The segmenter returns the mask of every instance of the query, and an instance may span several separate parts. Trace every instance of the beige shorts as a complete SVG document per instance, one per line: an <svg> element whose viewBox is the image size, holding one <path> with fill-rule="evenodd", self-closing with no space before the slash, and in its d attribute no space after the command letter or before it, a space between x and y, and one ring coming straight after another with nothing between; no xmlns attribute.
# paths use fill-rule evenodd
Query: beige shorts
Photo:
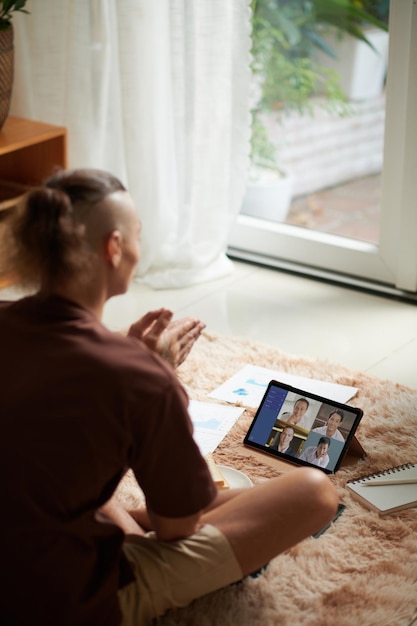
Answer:
<svg viewBox="0 0 417 626"><path fill-rule="evenodd" d="M149 533L145 536L130 536L123 545L123 549L134 573L136 580L119 591L119 601L123 616L122 626L144 625L151 624L153 619L162 615L169 609L187 606L196 598L226 586L242 578L242 571L228 542L222 533L216 528L210 525L204 525L198 532L184 540L173 542L164 542L156 539L154 533Z"/></svg>

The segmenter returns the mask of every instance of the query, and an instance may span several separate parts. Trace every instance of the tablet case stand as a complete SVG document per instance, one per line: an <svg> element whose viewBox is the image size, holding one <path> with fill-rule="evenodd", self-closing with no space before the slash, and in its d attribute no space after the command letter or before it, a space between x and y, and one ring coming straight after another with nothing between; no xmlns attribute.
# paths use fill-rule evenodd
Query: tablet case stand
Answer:
<svg viewBox="0 0 417 626"><path fill-rule="evenodd" d="M348 466L353 464L360 458L365 458L366 454L365 450L359 442L355 435L354 435L351 440L341 463L340 467Z"/></svg>

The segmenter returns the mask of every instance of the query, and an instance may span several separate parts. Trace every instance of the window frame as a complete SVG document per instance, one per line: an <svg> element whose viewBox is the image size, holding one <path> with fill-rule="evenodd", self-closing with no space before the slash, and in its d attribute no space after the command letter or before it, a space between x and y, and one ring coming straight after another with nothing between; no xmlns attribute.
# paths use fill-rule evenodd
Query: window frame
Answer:
<svg viewBox="0 0 417 626"><path fill-rule="evenodd" d="M280 223L266 221L246 215L239 214L230 236L228 252L233 257L260 262L275 267L293 268L306 274L324 274L335 277L338 282L354 283L362 281L372 283L375 290L391 289L412 294L417 293L417 116L415 112L417 108L417 0L391 0L389 28L390 38L386 92L386 108L383 165L381 188L380 240L378 245L348 238Z"/></svg>

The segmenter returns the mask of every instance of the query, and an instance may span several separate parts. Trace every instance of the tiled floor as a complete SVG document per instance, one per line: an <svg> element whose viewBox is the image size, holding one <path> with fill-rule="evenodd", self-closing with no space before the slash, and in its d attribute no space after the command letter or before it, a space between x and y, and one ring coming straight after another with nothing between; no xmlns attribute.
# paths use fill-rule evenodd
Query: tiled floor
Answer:
<svg viewBox="0 0 417 626"><path fill-rule="evenodd" d="M329 284L241 262L234 262L235 271L228 277L185 289L154 291L135 282L126 295L115 298L106 304L104 322L113 328L125 327L148 310L162 306L170 307L177 317L193 315L205 321L209 330L227 335L241 336L277 347L288 353L322 359L337 363L406 385L417 388L415 365L417 361L417 309L414 305Z"/></svg>

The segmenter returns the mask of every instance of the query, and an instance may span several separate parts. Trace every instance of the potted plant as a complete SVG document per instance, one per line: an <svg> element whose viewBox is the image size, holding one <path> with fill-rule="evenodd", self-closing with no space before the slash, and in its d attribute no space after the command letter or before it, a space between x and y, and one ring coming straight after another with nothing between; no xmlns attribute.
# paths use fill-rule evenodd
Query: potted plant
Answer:
<svg viewBox="0 0 417 626"><path fill-rule="evenodd" d="M319 91L325 91L327 103L343 102L344 96L338 86L337 75L333 70L321 70L317 65L311 52L313 45L308 30L304 2L300 0L252 0L252 72L255 94L252 109L252 128L249 178L241 212L254 216L281 222L286 219L292 201L293 177L291 172L284 171L279 167L277 146L269 138L267 120L273 112L284 112L311 110L311 97Z"/></svg>
<svg viewBox="0 0 417 626"><path fill-rule="evenodd" d="M29 13L25 8L27 0L0 0L0 131L3 126L7 118L9 110L13 81L14 59L13 32L12 17L15 12Z"/></svg>
<svg viewBox="0 0 417 626"><path fill-rule="evenodd" d="M293 178L290 173L282 170L279 166L277 161L276 148L269 138L267 130L261 118L262 113L258 108L252 111L251 138L251 147L250 158L251 164L247 186L241 209L242 213L257 217L281 222L286 219L291 204L293 185Z"/></svg>
<svg viewBox="0 0 417 626"><path fill-rule="evenodd" d="M331 58L335 54L323 36L326 27L333 25L340 32L346 32L370 46L363 28L363 24L372 23L384 29L382 22L352 0L252 0L252 74L257 93L252 111L251 168L247 190L243 203L242 212L258 216L262 210L261 201L266 194L262 190L262 178L267 179L265 186L271 188L271 179L274 172L277 187L286 177L277 165L277 148L269 140L265 120L272 112L287 113L295 110L301 113L313 112L313 98L320 96L321 105L333 110L337 107L344 113L346 99L337 71L322 64L317 55L318 49ZM266 219L285 220L286 214L277 210L274 217L270 217L271 211L268 207Z"/></svg>

